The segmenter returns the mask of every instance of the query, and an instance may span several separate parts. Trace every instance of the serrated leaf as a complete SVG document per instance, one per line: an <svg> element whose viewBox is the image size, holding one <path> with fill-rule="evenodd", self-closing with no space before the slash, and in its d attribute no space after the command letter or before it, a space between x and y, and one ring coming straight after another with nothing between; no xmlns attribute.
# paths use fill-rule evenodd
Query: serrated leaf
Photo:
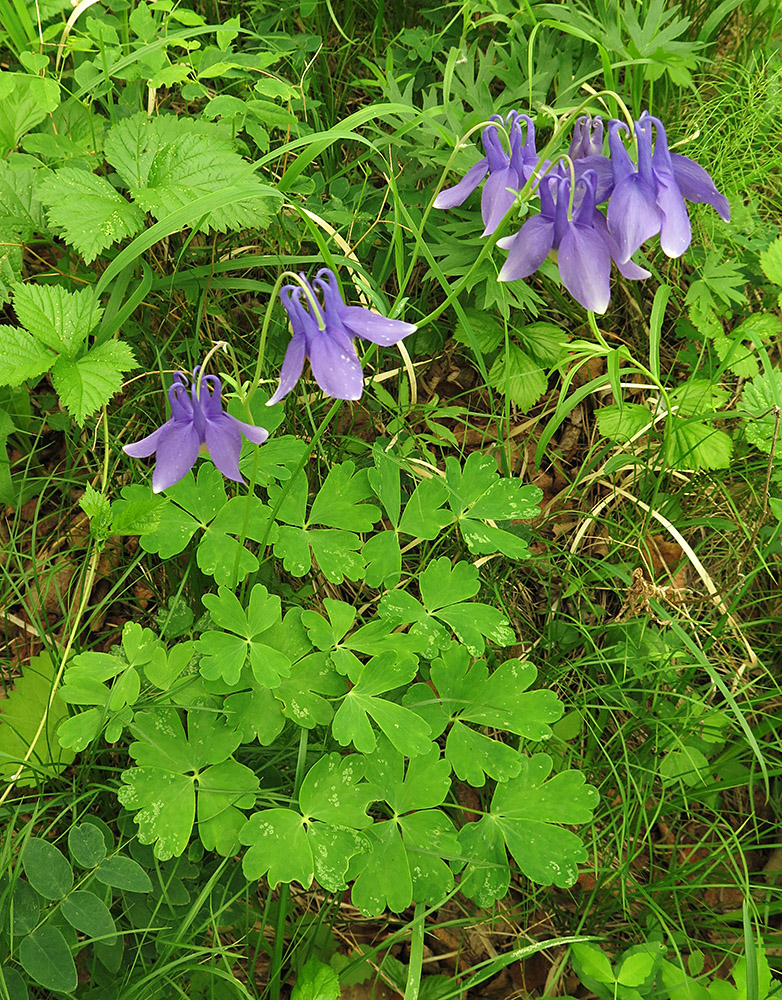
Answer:
<svg viewBox="0 0 782 1000"><path fill-rule="evenodd" d="M777 423L774 407L782 404L782 370L775 369L770 376L766 374L759 375L743 388L742 405L752 414L754 419L748 419L745 428L746 437L749 442L768 454L772 450Z"/></svg>
<svg viewBox="0 0 782 1000"><path fill-rule="evenodd" d="M542 365L514 343L510 341L507 346L499 355L490 369L488 381L491 386L510 398L513 403L525 412L532 408L544 394L548 385L547 375Z"/></svg>
<svg viewBox="0 0 782 1000"><path fill-rule="evenodd" d="M103 311L97 302L92 287L72 292L60 286L27 283L15 285L13 303L14 309L21 324L43 345L68 357L74 357L81 348L87 337L101 320Z"/></svg>
<svg viewBox="0 0 782 1000"><path fill-rule="evenodd" d="M733 441L727 433L700 421L673 417L669 418L666 430L664 456L667 464L678 469L724 469L729 467L733 449Z"/></svg>
<svg viewBox="0 0 782 1000"><path fill-rule="evenodd" d="M782 237L779 237L771 243L767 249L761 252L759 256L761 268L765 276L775 285L782 286Z"/></svg>
<svg viewBox="0 0 782 1000"><path fill-rule="evenodd" d="M119 240L136 235L144 225L144 214L139 207L129 202L118 193L106 179L96 174L71 167L64 167L45 180L39 188L39 196L48 209L47 213L50 223L64 230L65 241L79 251L85 262L90 263L104 250Z"/></svg>
<svg viewBox="0 0 782 1000"><path fill-rule="evenodd" d="M471 308L466 308L463 312L464 318L459 320L453 333L453 338L458 342L477 350L482 354L489 354L498 348L503 341L505 336L504 330L500 323L488 313Z"/></svg>
<svg viewBox="0 0 782 1000"><path fill-rule="evenodd" d="M653 427L653 416L647 408L642 405L624 402L621 407L617 404L610 404L600 407L596 413L598 428L601 434L613 441L621 443L627 443L643 430L651 431Z"/></svg>
<svg viewBox="0 0 782 1000"><path fill-rule="evenodd" d="M17 327L0 325L0 353L4 359L0 371L0 385L17 386L28 380L36 381L53 366L57 359L56 355L37 342L29 332Z"/></svg>
<svg viewBox="0 0 782 1000"><path fill-rule="evenodd" d="M339 977L333 968L315 958L310 958L301 970L297 978L291 994L291 1000L337 1000L341 995Z"/></svg>
<svg viewBox="0 0 782 1000"><path fill-rule="evenodd" d="M134 368L137 364L130 346L120 341L111 340L94 347L84 356L75 361L60 356L51 373L52 382L62 402L79 424L83 424L85 419L107 403L122 386L122 373Z"/></svg>
<svg viewBox="0 0 782 1000"><path fill-rule="evenodd" d="M0 160L0 219L5 227L10 224L13 230L18 230L20 237L26 241L35 233L45 231L45 221L42 206L35 193L37 185L36 180L40 170L18 163L11 163L5 160Z"/></svg>

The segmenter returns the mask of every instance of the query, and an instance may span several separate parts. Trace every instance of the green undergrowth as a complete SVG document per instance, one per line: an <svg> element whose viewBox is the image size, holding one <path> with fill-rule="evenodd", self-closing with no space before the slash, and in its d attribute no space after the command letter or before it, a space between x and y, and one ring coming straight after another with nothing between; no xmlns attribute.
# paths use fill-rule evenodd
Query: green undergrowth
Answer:
<svg viewBox="0 0 782 1000"><path fill-rule="evenodd" d="M0 605L3 615L0 727L0 997L99 1000L385 997L426 998L562 996L608 1000L764 1000L780 989L780 622L782 243L780 232L780 8L774 0L713 3L613 0L402 5L306 0L289 5L112 0L72 9L60 0L0 0L0 503ZM730 224L706 205L691 204L692 245L674 260L652 239L637 256L652 276L632 283L614 275L609 310L596 317L570 296L550 258L527 280L497 282L505 255L482 235L478 193L448 212L431 208L436 189L453 185L476 160L481 126L513 109L534 116L539 153L564 154L559 128L578 109L609 116L647 109L664 121L672 147L705 167L731 204ZM329 400L308 374L284 401L268 408L291 335L277 297L282 273L313 275L323 265L337 273L346 302L419 326L397 349L358 341L366 382L359 402ZM261 448L244 443L238 465L245 484L225 479L207 457L163 492L152 493L150 464L122 452L168 419L165 389L208 357L231 415L271 433ZM505 234L530 216L526 191L503 224Z"/></svg>

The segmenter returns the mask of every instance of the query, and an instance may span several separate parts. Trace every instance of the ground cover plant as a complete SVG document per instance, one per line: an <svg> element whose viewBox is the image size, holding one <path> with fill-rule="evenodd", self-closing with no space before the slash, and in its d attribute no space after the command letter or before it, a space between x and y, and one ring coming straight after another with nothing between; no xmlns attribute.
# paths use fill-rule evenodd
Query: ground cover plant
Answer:
<svg viewBox="0 0 782 1000"><path fill-rule="evenodd" d="M0 997L159 998L546 997L764 1000L779 990L779 704L782 346L779 4L773 0L667 3L657 0L391 5L307 0L288 5L122 0L0 0L0 473L4 690L0 708Z"/></svg>

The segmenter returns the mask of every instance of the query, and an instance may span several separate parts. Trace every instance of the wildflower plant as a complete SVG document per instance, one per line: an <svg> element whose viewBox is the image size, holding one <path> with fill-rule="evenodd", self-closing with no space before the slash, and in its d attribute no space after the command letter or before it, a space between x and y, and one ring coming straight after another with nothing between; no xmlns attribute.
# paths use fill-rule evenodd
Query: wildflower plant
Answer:
<svg viewBox="0 0 782 1000"><path fill-rule="evenodd" d="M10 896L10 954L1 974L10 997L27 995L23 974L42 991L73 995L88 964L73 958L89 947L95 995L117 974L138 932L120 928L118 913L137 913L144 936L183 887L178 866L205 867L212 887L224 876L231 901L280 888L268 995L279 1000L291 882L348 898L368 918L416 908L407 995L418 996L425 912L459 893L481 909L495 906L513 885L572 887L594 851L587 831L601 800L588 766L563 750L569 737L560 680L521 639L521 615L497 580L536 552L543 491L487 449L467 451L449 426L433 450L419 454L411 428L417 384L409 353L452 305L461 321L455 335L480 359L481 343L501 352L485 382L503 391L523 363L534 370L538 396L546 389L545 367L604 358L607 369L578 394L609 385L617 399L597 415L596 427L623 444L652 429L657 415L622 401L619 365L630 357L608 345L594 318L610 308L613 275L636 282L653 276L640 256L651 239L670 258L682 257L693 241L687 202L708 204L727 223L731 205L699 163L670 149L663 121L647 111L623 120L564 111L548 139L542 113L485 113L479 129L483 155L458 182L437 192L416 220L400 197L387 261L356 265L378 285L372 306L352 304L346 277L361 251L307 208L307 165L367 121L364 108L338 131L316 135L270 96L294 103L298 92L263 74L251 102L207 90L216 65L241 80L249 63L222 57L240 23L222 27L209 49L193 42L188 64L147 62L168 4L137 4L125 19L149 94L150 112L122 112L96 129L81 90L97 100L117 33L112 21L90 24L102 59L80 62L74 108L62 109L52 80L4 82L10 110L0 109L0 223L24 206L24 233L46 232L77 257L80 292L66 290L67 268L22 282L20 255L0 261L0 289L17 321L0 327L1 385L49 385L79 425L101 409L105 442L100 489L90 485L79 501L94 545L74 623L61 659L24 687L46 703L38 730L13 697L7 719L21 718L26 748L2 767L11 784L51 780L77 755L108 744L115 773L100 789L123 808L110 830L80 820L60 849L39 836L27 836ZM175 338L150 348L130 317L172 275L154 273L143 253L187 228L182 252L202 253L205 236L265 227L300 195L294 207L316 225L319 254L332 265L303 270L315 255L299 247L272 287L247 277L248 317L263 312L262 326L241 331L252 346L252 373L228 350L229 366L216 367L217 346L187 373ZM113 535L138 538L137 558L179 577L179 591L155 620L122 622L104 647L77 643L96 573ZM143 356L154 356L173 377L158 400L169 407L159 426L121 449L131 460L155 459L150 485L126 481L112 497L108 405L119 392L134 400L140 382L121 379ZM669 392L660 371L659 340L668 289L653 302L649 362L634 366L659 392L673 427L660 453L695 454L716 433L697 409L710 388ZM567 344L567 332L542 318L513 328L511 307L544 301L518 284L552 267L581 308L595 340ZM485 243L453 283L424 241L426 221L456 208ZM749 442L773 455L774 379L757 374L743 393L761 423ZM364 374L364 366L398 347L409 379L410 406ZM205 102L202 121L153 112L156 92L186 81L183 98ZM265 182L272 131L290 131L285 156L306 144L308 152ZM347 458L333 446L346 413L378 429L369 447L356 432ZM410 302L410 287L422 275L439 281L444 294L429 308ZM567 411L570 370L559 406L537 441L542 454ZM483 309L471 295L491 254L497 258ZM286 345L279 369L266 355L273 318ZM56 115L52 135L17 130ZM190 11L180 23L202 35L213 30ZM212 254L207 280L234 260ZM204 301L184 276L182 301ZM211 913L201 937L216 936L219 915ZM14 40L34 69L38 63L17 32ZM119 440L139 433L135 414ZM160 60L175 45L161 32ZM89 213L80 212L78 192L90 195ZM480 190L480 223L469 199ZM185 919L197 919L206 890ZM375 306L390 287L394 305ZM319 396L332 401L319 421ZM779 249L766 263L778 275ZM80 464L93 457L81 441ZM12 433L0 421L0 445Z"/></svg>

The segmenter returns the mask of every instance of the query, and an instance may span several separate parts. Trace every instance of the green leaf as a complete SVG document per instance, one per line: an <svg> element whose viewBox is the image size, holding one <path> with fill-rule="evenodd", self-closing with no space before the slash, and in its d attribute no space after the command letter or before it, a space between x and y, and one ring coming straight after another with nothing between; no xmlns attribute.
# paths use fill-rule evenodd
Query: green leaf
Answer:
<svg viewBox="0 0 782 1000"><path fill-rule="evenodd" d="M762 271L769 281L778 286L782 287L782 237L777 237L769 246L766 250L762 251L759 256Z"/></svg>
<svg viewBox="0 0 782 1000"><path fill-rule="evenodd" d="M148 488L135 484L122 487L120 498L112 503L112 515L111 534L120 535L142 535L152 532L159 526L166 501L164 497L152 494Z"/></svg>
<svg viewBox="0 0 782 1000"><path fill-rule="evenodd" d="M314 877L314 863L302 816L290 809L267 809L250 817L239 833L240 842L250 848L243 857L242 866L245 877L251 880L258 879L268 873L269 886L273 889L279 883L297 881L305 888L309 888Z"/></svg>
<svg viewBox="0 0 782 1000"><path fill-rule="evenodd" d="M16 147L23 136L47 117L60 103L60 90L58 82L49 77L42 77L30 74L1 72L0 77L4 91L0 106L0 154L5 154Z"/></svg>
<svg viewBox="0 0 782 1000"><path fill-rule="evenodd" d="M491 813L476 824L467 824L459 835L464 854L472 863L462 880L461 889L467 896L475 896L484 904L494 888L501 888L503 882L492 873L490 886L486 882L487 867L496 869L498 834L502 838L522 873L538 884L565 887L573 884L577 877L577 864L586 860L587 854L579 837L569 830L555 824L571 825L590 821L598 799L598 792L586 783L580 771L564 771L547 781L553 762L547 754L536 754L529 758L522 755L522 767L519 776L497 786L492 800Z"/></svg>
<svg viewBox="0 0 782 1000"><path fill-rule="evenodd" d="M24 969L34 982L48 990L69 993L76 990L78 983L78 977L71 951L61 931L49 923L40 926L22 940L19 947L19 961Z"/></svg>
<svg viewBox="0 0 782 1000"><path fill-rule="evenodd" d="M627 956L621 964L616 976L617 982L628 987L639 987L648 979L651 974L656 962L655 956L648 952L641 951Z"/></svg>
<svg viewBox="0 0 782 1000"><path fill-rule="evenodd" d="M393 589L400 582L402 558L397 532L389 530L377 532L371 535L364 544L362 551L363 559L366 563L365 580L367 587Z"/></svg>
<svg viewBox="0 0 782 1000"><path fill-rule="evenodd" d="M116 927L113 919L105 903L92 892L84 890L79 890L70 893L60 904L60 910L72 927L94 939L103 939L108 944L112 944L116 938Z"/></svg>
<svg viewBox="0 0 782 1000"><path fill-rule="evenodd" d="M105 495L99 492L87 483L83 494L79 501L79 505L86 514L90 520L90 532L92 537L101 544L105 542L110 532L112 520L111 503Z"/></svg>
<svg viewBox="0 0 782 1000"><path fill-rule="evenodd" d="M586 976L596 980L600 983L613 985L616 981L610 961L602 949L590 943L576 943L571 946L574 967L579 977ZM628 983L624 985L633 985Z"/></svg>
<svg viewBox="0 0 782 1000"><path fill-rule="evenodd" d="M299 796L299 804L305 818L315 818L331 824L361 830L372 824L372 820L366 813L367 806L375 797L375 788L362 781L364 774L364 759L356 753L343 757L338 754L330 754L323 757L310 768L303 781Z"/></svg>
<svg viewBox="0 0 782 1000"><path fill-rule="evenodd" d="M398 527L401 509L401 495L399 467L396 461L392 458L378 444L374 444L373 449L373 457L375 468L367 470L367 479L372 490L381 502L392 524Z"/></svg>
<svg viewBox="0 0 782 1000"><path fill-rule="evenodd" d="M447 816L434 807L443 802L450 789L449 766L440 756L439 747L430 745L428 752L410 761L405 772L403 756L392 747L387 739L381 739L377 752L366 760L366 777L393 810L394 820L374 824L367 832L371 851L353 858L349 873L355 880L351 900L367 915L377 914L387 907L397 912L409 906L411 901L435 903L443 898L452 888L454 878L446 859L458 857L460 850L453 826Z"/></svg>
<svg viewBox="0 0 782 1000"><path fill-rule="evenodd" d="M777 422L773 408L777 405L782 405L782 370L774 369L770 377L767 373L760 375L744 387L742 398L743 407L750 411L754 418L747 421L745 429L747 440L767 454L772 450Z"/></svg>
<svg viewBox="0 0 782 1000"><path fill-rule="evenodd" d="M30 333L20 328L0 324L0 352L3 358L3 364L0 370L0 384L5 385L16 386L28 380L36 381L51 368L57 359L56 355L37 342Z"/></svg>
<svg viewBox="0 0 782 1000"><path fill-rule="evenodd" d="M122 854L117 854L100 862L95 872L95 879L104 884L125 891L137 893L146 893L152 891L152 883L149 877L142 867L134 860Z"/></svg>
<svg viewBox="0 0 782 1000"><path fill-rule="evenodd" d="M36 195L38 174L45 171L15 162L0 160L0 215L4 228L10 225L12 231L17 231L20 238L27 242L36 232L45 232L46 226L42 206Z"/></svg>
<svg viewBox="0 0 782 1000"><path fill-rule="evenodd" d="M323 653L315 653L301 659L291 667L290 676L283 678L279 686L274 689L274 695L281 705L284 715L292 720L299 726L310 729L320 725L329 725L334 715L331 700L344 695L347 685L345 679L337 673L331 658Z"/></svg>
<svg viewBox="0 0 782 1000"><path fill-rule="evenodd" d="M49 842L39 838L31 838L26 842L22 855L22 866L31 885L44 898L53 900L60 899L69 892L73 886L73 872L69 863L60 850Z"/></svg>
<svg viewBox="0 0 782 1000"><path fill-rule="evenodd" d="M542 494L539 488L531 484L524 484L520 479L498 478L495 459L473 451L462 468L454 457L446 460L446 480L449 491L448 503L457 519L464 539L471 551L477 554L488 554L500 551L512 558L526 558L528 554L527 543L523 538L486 521L527 519L535 517L540 513L539 504Z"/></svg>
<svg viewBox="0 0 782 1000"><path fill-rule="evenodd" d="M421 480L405 507L399 526L400 531L429 540L436 538L444 527L453 522L454 518L451 512L444 508L448 498L448 489L444 481L438 477Z"/></svg>
<svg viewBox="0 0 782 1000"><path fill-rule="evenodd" d="M483 787L486 775L498 781L506 781L518 775L520 768L519 753L509 746L473 730L457 721L452 726L446 742L446 756L456 775L462 781L466 781L475 787Z"/></svg>
<svg viewBox="0 0 782 1000"><path fill-rule="evenodd" d="M103 311L96 300L93 289L89 287L72 292L58 285L45 285L29 283L15 285L13 304L19 321L41 344L68 357L74 357L81 348L87 337L101 320Z"/></svg>
<svg viewBox="0 0 782 1000"><path fill-rule="evenodd" d="M502 350L489 371L489 385L510 398L512 402L524 412L530 410L544 394L549 383L544 367L513 342L509 342L506 348Z"/></svg>
<svg viewBox="0 0 782 1000"><path fill-rule="evenodd" d="M339 977L332 967L327 965L315 958L310 958L302 968L297 978L291 994L291 1000L337 1000L341 995Z"/></svg>
<svg viewBox="0 0 782 1000"><path fill-rule="evenodd" d="M39 197L48 208L47 214L50 224L62 228L66 242L77 249L86 263L90 263L104 250L119 240L136 235L144 225L144 213L120 195L105 178L93 173L72 167L64 167L45 179L39 188Z"/></svg>
<svg viewBox="0 0 782 1000"><path fill-rule="evenodd" d="M75 361L60 356L51 373L52 382L63 404L80 425L84 423L85 419L107 403L122 386L122 373L138 366L130 346L120 341L111 340L92 348L86 355Z"/></svg>
<svg viewBox="0 0 782 1000"><path fill-rule="evenodd" d="M228 684L236 684L246 661L250 664L255 679L260 686L273 688L277 687L282 677L290 674L290 661L286 655L263 641L264 633L282 622L280 597L269 594L264 586L256 584L251 591L247 611L228 588L220 587L217 595L204 595L203 602L210 612L213 622L227 631L205 631L196 643L196 649L203 654L199 669L204 677L211 680L221 677Z"/></svg>
<svg viewBox="0 0 782 1000"><path fill-rule="evenodd" d="M488 354L497 349L504 340L505 336L504 329L496 319L488 313L471 308L466 308L453 333L454 340L473 349L476 347L481 354Z"/></svg>
<svg viewBox="0 0 782 1000"><path fill-rule="evenodd" d="M186 849L195 818L197 782L208 781L209 765L223 764L241 742L241 734L230 729L225 720L207 711L192 709L187 716L188 730L186 735L179 713L172 709L162 709L155 713L143 712L138 714L130 728L139 739L130 746L129 750L139 766L121 773L124 785L118 792L119 801L127 808L136 812L135 819L139 827L139 841L144 844L155 844L155 856L164 861L181 854ZM234 790L228 789L229 798Z"/></svg>
<svg viewBox="0 0 782 1000"><path fill-rule="evenodd" d="M150 119L143 113L115 125L108 133L105 146L107 158L130 188L134 202L160 220L178 209L184 208L201 197L231 187L255 189L255 197L245 197L210 213L203 227L224 231L229 229L264 228L282 203L282 197L276 190L262 183L254 173L252 166L232 150L230 142L218 128L207 123L163 116ZM190 225L201 225L201 218L193 216Z"/></svg>
<svg viewBox="0 0 782 1000"><path fill-rule="evenodd" d="M645 428L648 433L653 427L653 416L647 408L642 405L624 402L621 407L617 404L609 404L601 407L596 413L598 428L601 434L613 441L626 444Z"/></svg>
<svg viewBox="0 0 782 1000"><path fill-rule="evenodd" d="M13 916L11 922L11 927L15 936L19 937L31 931L38 925L40 918L42 899L41 895L36 892L30 884L22 879L17 879L11 898L13 903Z"/></svg>
<svg viewBox="0 0 782 1000"><path fill-rule="evenodd" d="M727 433L717 429L704 422L670 416L666 428L664 456L667 463L674 468L690 470L711 469L724 469L729 467L733 450L733 441Z"/></svg>
<svg viewBox="0 0 782 1000"><path fill-rule="evenodd" d="M6 965L6 966L0 969L0 980L7 994L7 1000L28 1000L29 996L26 983L22 977L16 969Z"/></svg>
<svg viewBox="0 0 782 1000"><path fill-rule="evenodd" d="M404 707L378 696L384 693L409 684L417 673L417 661L412 658L401 658L391 651L374 657L365 665L357 682L347 693L333 720L332 731L335 738L343 747L352 743L360 752L371 753L376 747L376 736L369 721L370 717L400 752L411 757L427 752L431 745L430 727L419 715Z"/></svg>
<svg viewBox="0 0 782 1000"><path fill-rule="evenodd" d="M334 466L330 471L312 505L307 523L316 524L358 532L368 532L380 518L380 512L375 505L360 502L372 496L367 476L367 470L355 471L355 464L350 460Z"/></svg>
<svg viewBox="0 0 782 1000"><path fill-rule="evenodd" d="M197 814L199 835L204 847L226 857L236 853L239 846L238 834L246 821L246 817L241 810L251 808L255 803L256 794L259 788L259 780L251 769L233 760L228 760L209 768L200 775Z"/></svg>
<svg viewBox="0 0 782 1000"><path fill-rule="evenodd" d="M85 869L91 869L97 866L106 856L106 844L102 832L95 826L89 823L82 823L71 827L68 836L68 846L71 857L76 864Z"/></svg>
<svg viewBox="0 0 782 1000"><path fill-rule="evenodd" d="M0 703L0 775L7 780L19 770L19 765L28 750L48 704L56 668L48 654L44 653L31 659L22 676L16 679L13 690ZM35 743L28 762L24 766L16 783L23 787L37 784L41 779L59 774L74 758L74 753L61 749L54 737L58 727L68 714L67 709L59 699L55 699L48 713L47 723Z"/></svg>

